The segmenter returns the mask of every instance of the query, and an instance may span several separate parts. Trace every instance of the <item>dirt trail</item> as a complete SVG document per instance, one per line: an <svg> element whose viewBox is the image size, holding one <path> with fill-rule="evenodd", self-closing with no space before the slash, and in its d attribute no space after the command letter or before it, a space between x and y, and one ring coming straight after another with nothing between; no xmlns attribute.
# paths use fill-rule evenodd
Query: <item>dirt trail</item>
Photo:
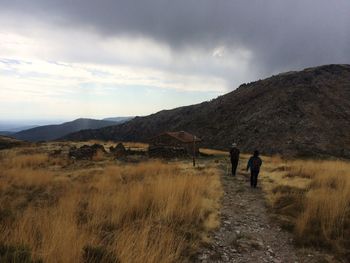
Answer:
<svg viewBox="0 0 350 263"><path fill-rule="evenodd" d="M222 180L224 191L223 201L221 213L221 227L211 235L212 242L206 247L202 248L195 262L269 262L278 263L315 262L315 258L311 255L301 258L297 255L292 243L292 235L284 231L276 224L269 219L262 190L258 185L258 189L250 189L249 180L246 173L239 171L236 177L223 175Z"/></svg>

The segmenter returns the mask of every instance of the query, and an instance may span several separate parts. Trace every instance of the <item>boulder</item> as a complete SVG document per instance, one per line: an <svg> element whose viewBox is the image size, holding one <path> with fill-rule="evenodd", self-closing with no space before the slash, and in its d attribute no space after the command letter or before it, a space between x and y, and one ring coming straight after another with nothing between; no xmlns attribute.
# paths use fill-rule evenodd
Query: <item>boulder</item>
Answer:
<svg viewBox="0 0 350 263"><path fill-rule="evenodd" d="M77 148L74 146L70 148L69 152L69 156L71 159L80 160L92 160L93 156L95 156L96 155L98 151L105 153L107 153L106 152L103 146L99 144L96 144L92 145L84 145L79 148Z"/></svg>
<svg viewBox="0 0 350 263"><path fill-rule="evenodd" d="M111 146L110 148L110 152L116 157L114 158L118 158L123 157L127 155L127 151L123 144L122 143L118 143L116 147Z"/></svg>

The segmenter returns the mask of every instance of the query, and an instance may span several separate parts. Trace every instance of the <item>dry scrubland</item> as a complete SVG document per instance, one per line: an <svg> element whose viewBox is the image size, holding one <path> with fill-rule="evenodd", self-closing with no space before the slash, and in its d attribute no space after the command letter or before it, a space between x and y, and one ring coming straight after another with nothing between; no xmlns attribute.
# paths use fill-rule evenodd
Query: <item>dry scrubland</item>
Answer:
<svg viewBox="0 0 350 263"><path fill-rule="evenodd" d="M350 259L350 163L343 161L305 161L301 160L287 161L277 157L266 158L265 166L263 171L264 187L276 218L285 228L294 232L297 244L302 246L307 245L312 245L323 248L329 249L344 258Z"/></svg>
<svg viewBox="0 0 350 263"><path fill-rule="evenodd" d="M119 162L108 156L98 155L91 161L71 162L62 156L52 157L48 153L58 148L67 148L73 144L50 143L34 147L26 147L0 151L0 262L7 262L12 258L14 262L187 262L200 242L206 239L206 233L218 225L219 202L222 192L217 166L223 159L227 159L227 153L214 150L202 149L201 151L215 157L201 162L202 168L191 168L191 162L181 161L167 163L155 160L143 161L132 159L133 163ZM331 250L343 258L350 258L350 163L343 161L322 161L284 160L278 157L264 157L264 163L261 175L261 182L274 218L285 228L294 233L297 245L304 246L311 245ZM146 145L131 143L126 145L134 150L143 149ZM241 165L245 165L248 155L242 155ZM113 143L107 142L104 146L108 148ZM79 147L84 143L74 144Z"/></svg>
<svg viewBox="0 0 350 263"><path fill-rule="evenodd" d="M49 157L47 152L52 149L53 145L41 145L40 147L11 149L0 152L0 262L43 262L174 262L187 261L201 241L205 238L207 231L218 225L219 200L221 195L221 188L218 171L214 166L203 169L191 167L191 163L181 162L166 163L154 160L130 164L116 161L109 157L100 156L94 162L71 162L62 157ZM143 145L131 145L137 148Z"/></svg>

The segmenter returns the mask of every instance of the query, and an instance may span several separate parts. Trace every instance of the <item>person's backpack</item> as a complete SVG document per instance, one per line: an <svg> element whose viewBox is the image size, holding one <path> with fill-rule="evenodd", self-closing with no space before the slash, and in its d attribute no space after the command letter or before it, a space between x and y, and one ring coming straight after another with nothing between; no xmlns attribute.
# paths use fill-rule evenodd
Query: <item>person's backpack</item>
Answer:
<svg viewBox="0 0 350 263"><path fill-rule="evenodd" d="M253 158L252 161L252 165L251 170L255 171L259 171L260 170L261 160L258 158Z"/></svg>

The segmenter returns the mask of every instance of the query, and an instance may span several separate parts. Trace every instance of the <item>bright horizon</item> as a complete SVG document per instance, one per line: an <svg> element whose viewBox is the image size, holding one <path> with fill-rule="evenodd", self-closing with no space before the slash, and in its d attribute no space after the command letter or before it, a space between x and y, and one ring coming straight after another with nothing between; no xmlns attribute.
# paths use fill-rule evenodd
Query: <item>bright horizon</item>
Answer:
<svg viewBox="0 0 350 263"><path fill-rule="evenodd" d="M250 82L282 72L325 64L350 63L350 34L348 29L350 25L350 2L343 0L332 3L326 0L316 1L286 1L268 0L263 4L258 1L221 1L203 0L199 6L197 1L186 1L164 2L156 0L149 0L138 3L131 1L62 1L54 0L14 1L0 0L0 121L67 121L82 117L100 119L108 117L129 116L143 116L165 109L194 104L210 100L233 90L243 83Z"/></svg>

